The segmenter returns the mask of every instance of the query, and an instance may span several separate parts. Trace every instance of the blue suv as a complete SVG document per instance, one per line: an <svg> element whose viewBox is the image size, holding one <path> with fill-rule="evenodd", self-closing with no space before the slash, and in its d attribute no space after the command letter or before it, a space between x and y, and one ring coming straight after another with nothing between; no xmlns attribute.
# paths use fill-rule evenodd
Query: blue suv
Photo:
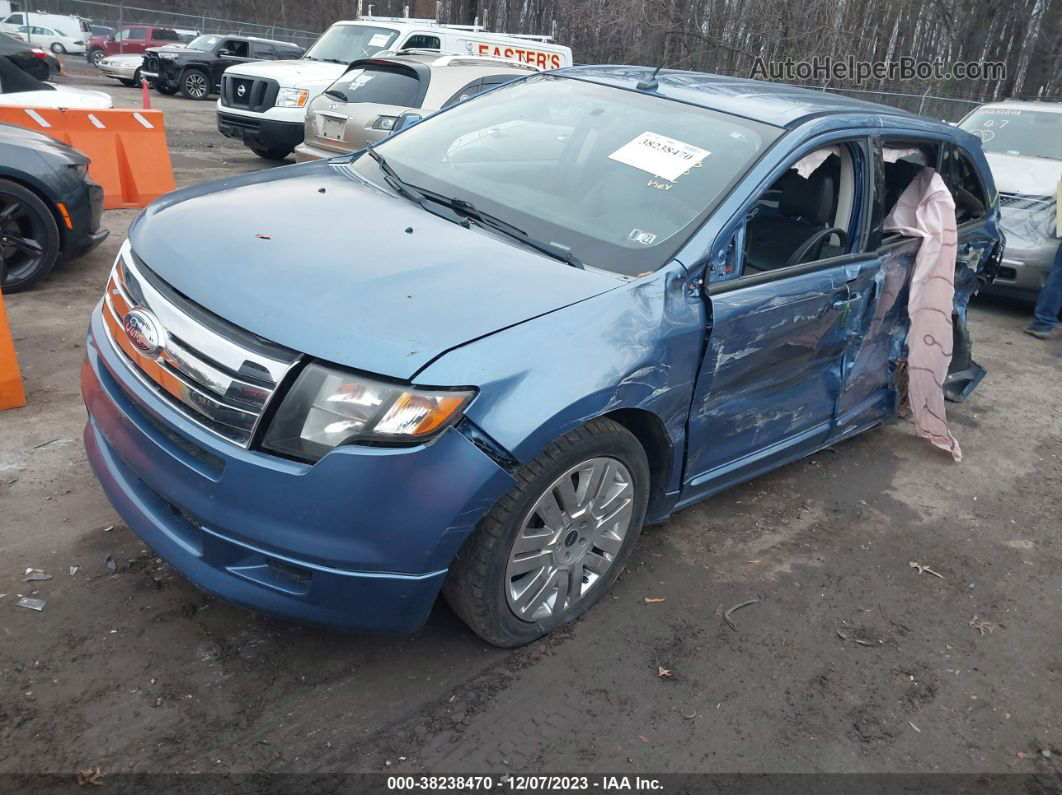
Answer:
<svg viewBox="0 0 1062 795"><path fill-rule="evenodd" d="M500 646L523 644L582 614L608 590L628 558L643 524L888 420L898 408L908 323L906 287L920 240L887 233L882 222L897 197L924 168L936 168L955 197L958 231L952 374L944 388L963 398L984 374L970 358L965 303L998 262L998 203L979 140L962 130L890 108L794 87L702 74L627 67L579 67L529 77L463 102L354 155L230 178L178 191L155 202L134 222L91 323L81 383L89 414L84 440L92 467L119 514L146 543L199 586L232 602L289 619L355 629L410 631L422 625L440 591L477 634Z"/></svg>

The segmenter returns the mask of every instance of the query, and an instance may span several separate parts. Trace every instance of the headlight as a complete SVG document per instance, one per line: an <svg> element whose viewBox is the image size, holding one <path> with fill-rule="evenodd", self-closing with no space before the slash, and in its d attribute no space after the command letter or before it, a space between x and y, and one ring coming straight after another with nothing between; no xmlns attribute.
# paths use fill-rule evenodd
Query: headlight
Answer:
<svg viewBox="0 0 1062 795"><path fill-rule="evenodd" d="M177 53L158 53L158 57L162 60L171 61L175 61L179 58Z"/></svg>
<svg viewBox="0 0 1062 795"><path fill-rule="evenodd" d="M276 107L291 108L300 108L305 106L308 99L308 90L299 88L281 88L278 93L275 105Z"/></svg>
<svg viewBox="0 0 1062 795"><path fill-rule="evenodd" d="M82 180L87 176L89 165L88 163L77 163L75 164L69 164L67 167L74 171L78 178Z"/></svg>
<svg viewBox="0 0 1062 795"><path fill-rule="evenodd" d="M372 129L389 131L393 129L397 117L391 116L379 116L372 125Z"/></svg>
<svg viewBox="0 0 1062 795"><path fill-rule="evenodd" d="M310 364L302 372L283 400L269 426L262 443L267 450L304 459L317 460L338 445L358 442L413 443L431 438L460 419L463 411L476 392L469 390L424 390L389 384L316 364Z"/></svg>

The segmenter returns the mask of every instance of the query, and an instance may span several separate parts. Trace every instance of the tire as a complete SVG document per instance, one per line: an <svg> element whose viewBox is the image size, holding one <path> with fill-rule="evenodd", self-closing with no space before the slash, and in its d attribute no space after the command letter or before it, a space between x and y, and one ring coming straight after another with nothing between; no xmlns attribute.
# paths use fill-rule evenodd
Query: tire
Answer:
<svg viewBox="0 0 1062 795"><path fill-rule="evenodd" d="M88 59L93 65L98 67L99 62L107 55L102 49L96 48L89 51Z"/></svg>
<svg viewBox="0 0 1062 795"><path fill-rule="evenodd" d="M178 92L179 88L171 86L170 85L156 82L154 85L155 90L162 95L170 96L174 95Z"/></svg>
<svg viewBox="0 0 1062 795"><path fill-rule="evenodd" d="M466 541L455 560L442 591L456 613L483 639L502 648L524 645L579 617L607 593L628 559L642 527L648 500L650 475L646 453L636 438L622 426L608 419L598 419L568 433L549 445L535 460L516 471L516 486L493 506ZM565 511L564 505L577 505L585 477L588 507ZM598 517L594 506L611 519L593 528ZM540 510L555 517L548 524ZM570 495L567 501L561 495L565 490ZM559 610L562 588L565 598Z"/></svg>
<svg viewBox="0 0 1062 795"><path fill-rule="evenodd" d="M13 293L28 289L48 275L54 266L60 251L60 238L57 223L48 206L33 192L16 183L0 178L0 244L4 263L2 289L4 293Z"/></svg>
<svg viewBox="0 0 1062 795"><path fill-rule="evenodd" d="M187 99L198 100L205 100L209 98L211 91L209 76L201 70L197 69L187 69L181 76L179 89L183 97Z"/></svg>
<svg viewBox="0 0 1062 795"><path fill-rule="evenodd" d="M249 145L249 148L258 156L264 159L278 161L285 160L291 153L293 149L274 148L255 146Z"/></svg>
<svg viewBox="0 0 1062 795"><path fill-rule="evenodd" d="M65 55L67 51L63 45L59 42L53 42L50 47L51 52L56 55Z"/></svg>

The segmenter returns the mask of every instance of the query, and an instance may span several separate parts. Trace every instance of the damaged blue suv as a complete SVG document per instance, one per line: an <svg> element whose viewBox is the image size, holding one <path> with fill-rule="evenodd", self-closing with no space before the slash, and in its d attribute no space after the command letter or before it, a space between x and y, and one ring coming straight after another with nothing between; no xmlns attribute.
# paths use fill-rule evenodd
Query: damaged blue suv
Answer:
<svg viewBox="0 0 1062 795"><path fill-rule="evenodd" d="M91 323L81 383L89 414L84 436L89 459L111 502L136 534L193 582L226 600L289 619L355 629L412 631L422 624L439 594L484 639L504 647L525 643L580 615L610 589L645 523L883 422L898 409L908 324L907 285L920 240L885 232L882 219L922 168L935 168L955 197L958 233L952 370L945 389L963 398L984 374L970 358L964 305L998 261L997 200L979 140L961 130L896 110L825 93L712 75L622 67L579 67L526 78L466 101L355 155L240 176L178 191L155 202L134 222Z"/></svg>

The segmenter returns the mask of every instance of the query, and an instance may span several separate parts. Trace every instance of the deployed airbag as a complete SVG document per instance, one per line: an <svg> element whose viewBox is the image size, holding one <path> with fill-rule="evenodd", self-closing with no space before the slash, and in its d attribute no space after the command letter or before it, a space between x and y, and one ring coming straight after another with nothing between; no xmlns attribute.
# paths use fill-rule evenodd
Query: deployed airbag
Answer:
<svg viewBox="0 0 1062 795"><path fill-rule="evenodd" d="M908 306L910 325L907 342L910 404L918 434L936 446L951 453L955 461L961 461L961 448L949 428L945 415L944 384L952 357L954 277L956 265L957 235L954 199L943 181L933 168L924 168L903 192L884 223L886 231L921 239L911 278Z"/></svg>

